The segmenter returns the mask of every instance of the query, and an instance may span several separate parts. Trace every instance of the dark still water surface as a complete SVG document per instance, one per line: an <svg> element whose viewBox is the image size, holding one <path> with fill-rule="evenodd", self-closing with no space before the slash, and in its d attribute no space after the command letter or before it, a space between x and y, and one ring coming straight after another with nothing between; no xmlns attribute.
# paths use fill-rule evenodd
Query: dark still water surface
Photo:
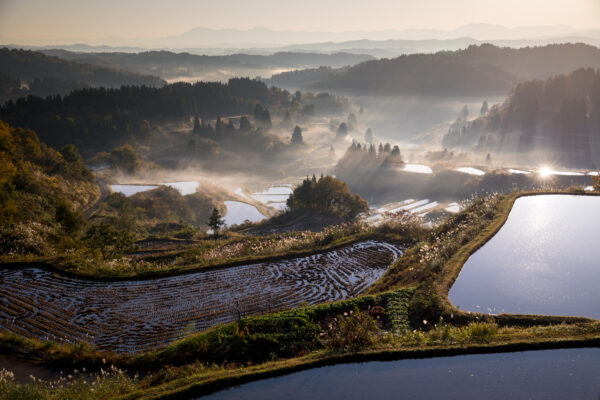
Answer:
<svg viewBox="0 0 600 400"><path fill-rule="evenodd" d="M503 399L598 399L600 395L600 349L581 349L551 350L513 353L474 355L425 359L336 365L304 371L285 376L250 383L213 394L202 399L316 399L339 400L374 399L484 399L488 400Z"/></svg>
<svg viewBox="0 0 600 400"><path fill-rule="evenodd" d="M468 259L450 292L449 297L453 304L463 310L491 313L504 313L560 315L582 316L600 319L600 197L594 196L559 195L541 195L518 198L505 224L496 235Z"/></svg>

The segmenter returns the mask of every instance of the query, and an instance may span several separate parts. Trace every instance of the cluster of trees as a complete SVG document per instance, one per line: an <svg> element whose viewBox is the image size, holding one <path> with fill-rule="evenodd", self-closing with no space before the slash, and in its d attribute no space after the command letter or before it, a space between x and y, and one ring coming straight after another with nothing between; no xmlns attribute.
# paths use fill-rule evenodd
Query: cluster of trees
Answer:
<svg viewBox="0 0 600 400"><path fill-rule="evenodd" d="M339 176L343 181L347 177L355 176L351 180L360 179L368 179L368 176L377 174L380 169L385 168L393 168L404 167L404 162L399 147L396 145L392 147L389 143L383 144L381 142L377 148L374 144L362 144L353 142L348 148L345 153L336 166L336 176Z"/></svg>
<svg viewBox="0 0 600 400"><path fill-rule="evenodd" d="M380 186L389 186L391 181L389 179L399 170L404 167L405 163L402 158L400 150L398 146L392 146L388 143L378 145L368 144L352 143L340 159L335 167L336 177L348 183L353 190L363 195L373 196Z"/></svg>
<svg viewBox="0 0 600 400"><path fill-rule="evenodd" d="M358 195L351 193L347 184L341 180L328 176L321 176L318 180L313 174L313 178L307 178L298 186L294 190L287 201L287 205L291 213L300 213L305 212L331 214L344 219L351 220L355 218L360 213L368 211L368 203Z"/></svg>
<svg viewBox="0 0 600 400"><path fill-rule="evenodd" d="M276 153L286 145L277 136L268 132L271 125L269 111L258 104L254 111L260 111L256 114L264 117L253 124L247 116L243 115L239 118L239 122L234 123L235 118L224 119L217 117L214 125L199 117L194 118L192 134L188 143L188 150L200 157L210 157L220 154L221 150L233 152L253 152L261 154Z"/></svg>
<svg viewBox="0 0 600 400"><path fill-rule="evenodd" d="M357 117L353 112L349 113L346 121L341 122L337 119L331 119L329 125L329 129L336 134L336 139L343 139L347 136L349 132L353 132L357 130L358 126L358 122ZM372 132L369 133L372 142L373 138L372 136ZM368 134L364 137L367 138Z"/></svg>
<svg viewBox="0 0 600 400"><path fill-rule="evenodd" d="M267 131L271 129L272 125L271 116L268 108L263 108L262 104L256 104L254 111L254 121L257 126L261 127Z"/></svg>
<svg viewBox="0 0 600 400"><path fill-rule="evenodd" d="M400 94L457 96L470 95L505 94L521 79L545 79L552 75L568 73L582 66L598 68L600 64L600 49L584 44L557 44L538 47L515 48L503 48L488 44L470 46L466 49L455 51L444 51L433 54L419 54L405 55L392 59L370 60L354 66L336 69L328 68L309 69L283 73L272 77L269 82L276 85L298 87L310 89L334 89L373 94L394 95Z"/></svg>
<svg viewBox="0 0 600 400"><path fill-rule="evenodd" d="M66 96L53 96L45 98L30 96L5 103L0 109L0 117L11 124L36 130L44 142L57 148L71 142L90 153L111 149L122 144L147 139L151 132L151 122L187 118L197 115L202 117L213 118L219 115L232 115L249 114L257 103L276 105L280 102L289 100L289 93L275 88L268 88L263 83L248 79L231 79L227 84L199 82L195 84L179 83L157 88L142 86L124 86L118 89L96 88L77 90Z"/></svg>
<svg viewBox="0 0 600 400"><path fill-rule="evenodd" d="M559 75L543 81L539 80L527 81L516 86L511 95L502 105L497 105L490 108L480 117L472 121L459 121L453 125L443 139L444 146L453 147L473 148L486 153L516 153L525 161L533 161L532 157L541 155L564 166L580 168L591 168L600 157L600 70L588 69L579 69L567 75ZM482 112L487 108L485 103L482 107Z"/></svg>

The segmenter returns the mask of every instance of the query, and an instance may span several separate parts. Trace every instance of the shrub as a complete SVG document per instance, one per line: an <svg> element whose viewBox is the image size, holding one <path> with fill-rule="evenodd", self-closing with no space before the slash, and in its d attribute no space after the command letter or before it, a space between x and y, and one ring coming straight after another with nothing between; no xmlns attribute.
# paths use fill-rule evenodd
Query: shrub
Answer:
<svg viewBox="0 0 600 400"><path fill-rule="evenodd" d="M431 282L427 282L418 288L413 297L408 304L408 315L411 325L415 328L419 328L424 326L431 325L434 321L438 321L444 312L442 300Z"/></svg>
<svg viewBox="0 0 600 400"><path fill-rule="evenodd" d="M329 325L326 344L328 348L337 350L362 348L371 345L375 339L375 335L379 330L373 318L369 315L360 311L356 308L335 318Z"/></svg>
<svg viewBox="0 0 600 400"><path fill-rule="evenodd" d="M184 239L192 239L202 235L202 231L201 231L193 226L189 225L186 225L181 229L175 232L174 235L175 238Z"/></svg>
<svg viewBox="0 0 600 400"><path fill-rule="evenodd" d="M287 201L287 205L291 212L295 212L307 210L326 213L350 220L354 219L360 213L368 211L368 203L358 195L350 193L348 185L344 182L330 176L325 176L318 179L313 175L312 179L305 179L302 184L296 187L290 196Z"/></svg>
<svg viewBox="0 0 600 400"><path fill-rule="evenodd" d="M489 343L497 335L498 331L498 327L496 323L480 322L472 322L468 327L469 337L474 341L482 343Z"/></svg>

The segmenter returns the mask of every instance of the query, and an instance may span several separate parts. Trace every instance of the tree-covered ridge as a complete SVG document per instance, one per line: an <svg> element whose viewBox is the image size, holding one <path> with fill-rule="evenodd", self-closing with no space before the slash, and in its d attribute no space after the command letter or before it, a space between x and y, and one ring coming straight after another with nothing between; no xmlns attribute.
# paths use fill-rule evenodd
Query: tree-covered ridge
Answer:
<svg viewBox="0 0 600 400"><path fill-rule="evenodd" d="M263 82L247 79L231 79L227 84L199 82L195 84L179 83L157 88L142 86L124 86L118 89L94 88L77 90L66 96L53 96L45 98L31 96L7 102L0 109L0 117L14 125L36 130L42 140L51 146L58 148L68 143L72 143L91 152L106 150L125 143L146 139L151 133L152 123L196 116L214 118L220 115L233 115L250 114L258 103L275 106L283 102L289 101L289 93L275 88L268 88Z"/></svg>
<svg viewBox="0 0 600 400"><path fill-rule="evenodd" d="M222 69L255 70L274 68L299 68L325 66L337 67L355 64L374 58L368 55L339 52L333 54L298 52L279 52L269 55L247 54L212 55L200 55L183 52L179 53L168 51L146 51L137 53L115 52L83 53L57 49L42 50L42 53L68 60L103 66L109 65L113 67L142 74L158 75L166 79L176 78L184 76L197 76Z"/></svg>
<svg viewBox="0 0 600 400"><path fill-rule="evenodd" d="M501 105L494 106L481 116L471 121L459 119L450 128L443 141L444 146L453 147L474 148L482 152L516 153L522 155L523 161L528 161L534 156L544 157L564 166L583 168L591 168L600 155L600 70L588 69L579 69L569 74L556 76L544 81L540 80L526 81L515 87L510 97Z"/></svg>
<svg viewBox="0 0 600 400"><path fill-rule="evenodd" d="M30 94L44 96L54 94L66 94L77 88L98 86L109 87L119 87L123 85L132 85L161 86L165 84L163 80L154 76L138 74L101 66L90 65L49 56L35 51L0 48L0 101Z"/></svg>
<svg viewBox="0 0 600 400"><path fill-rule="evenodd" d="M273 76L269 81L271 84L315 89L334 89L365 93L388 95L400 94L457 96L472 95L505 94L521 79L545 79L550 76L570 72L579 67L600 67L600 49L585 44L564 44L514 49L485 44L479 46L473 45L463 50L438 52L434 54L419 54L405 55L392 59L371 60L354 66L337 69L323 68L288 72Z"/></svg>

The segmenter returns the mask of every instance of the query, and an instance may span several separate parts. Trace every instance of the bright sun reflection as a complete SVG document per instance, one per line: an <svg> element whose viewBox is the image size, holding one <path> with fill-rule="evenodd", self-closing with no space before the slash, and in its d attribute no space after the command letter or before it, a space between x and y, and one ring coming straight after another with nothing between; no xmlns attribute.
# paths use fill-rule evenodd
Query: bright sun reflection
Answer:
<svg viewBox="0 0 600 400"><path fill-rule="evenodd" d="M542 178L547 178L551 176L552 174L552 170L550 167L544 166L539 168L538 173Z"/></svg>

